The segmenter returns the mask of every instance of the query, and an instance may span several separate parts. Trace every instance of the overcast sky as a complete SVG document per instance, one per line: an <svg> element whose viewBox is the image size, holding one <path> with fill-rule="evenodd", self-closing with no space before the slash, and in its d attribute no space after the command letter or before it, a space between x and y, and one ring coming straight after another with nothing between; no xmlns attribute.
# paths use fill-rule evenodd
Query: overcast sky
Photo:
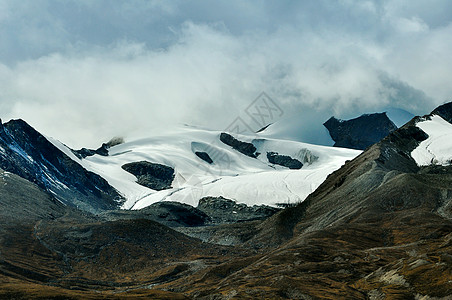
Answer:
<svg viewBox="0 0 452 300"><path fill-rule="evenodd" d="M220 129L226 127L236 116L241 116L248 105L263 91L280 104L286 116L318 114L322 116L354 117L362 113L382 110L389 106L404 109L416 114L425 114L436 106L452 99L452 1L429 0L367 1L363 0L261 1L94 1L0 0L0 116L4 122L12 118L22 118L41 131L74 147L89 146L93 147L115 135L125 135L185 123Z"/></svg>

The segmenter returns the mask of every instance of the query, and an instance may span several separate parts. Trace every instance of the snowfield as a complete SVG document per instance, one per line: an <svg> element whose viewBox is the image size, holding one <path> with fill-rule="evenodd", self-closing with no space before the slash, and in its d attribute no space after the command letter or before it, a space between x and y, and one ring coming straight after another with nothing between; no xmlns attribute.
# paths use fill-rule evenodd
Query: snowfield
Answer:
<svg viewBox="0 0 452 300"><path fill-rule="evenodd" d="M443 165L450 165L452 161L452 124L437 115L433 115L430 120L421 121L415 125L425 132L429 136L427 140L421 142L417 148L410 154L419 166L424 166L432 164Z"/></svg>
<svg viewBox="0 0 452 300"><path fill-rule="evenodd" d="M257 159L246 156L220 141L221 131L212 131L188 127L184 127L164 135L131 141L109 148L109 157L96 155L82 159L77 158L65 145L53 139L49 138L52 143L85 168L103 177L127 199L122 209L140 209L162 200L176 201L196 206L201 198L207 196L222 196L248 205L263 204L274 206L280 203L290 203L302 201L322 183L330 173L340 168L345 162L359 155L361 151L302 143L293 141L264 138L257 136L233 135L240 140L253 143L260 155ZM175 169L175 178L170 189L159 191L153 190L137 184L135 176L120 168L128 162L147 161L166 165ZM303 162L304 166L298 170L291 170L285 167L270 164L267 159L267 152L277 152L281 155L287 155ZM194 154L198 151L207 152L215 163L209 164Z"/></svg>

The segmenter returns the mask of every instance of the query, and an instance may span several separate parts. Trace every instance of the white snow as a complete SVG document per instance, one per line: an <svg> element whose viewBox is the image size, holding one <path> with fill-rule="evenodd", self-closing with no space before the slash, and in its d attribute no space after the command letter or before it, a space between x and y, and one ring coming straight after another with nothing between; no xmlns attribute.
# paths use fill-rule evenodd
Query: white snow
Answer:
<svg viewBox="0 0 452 300"><path fill-rule="evenodd" d="M430 120L421 121L415 124L429 136L427 140L422 141L417 148L412 151L411 155L419 166L424 166L432 164L443 165L450 165L452 161L452 124L446 121L438 115L433 115Z"/></svg>
<svg viewBox="0 0 452 300"><path fill-rule="evenodd" d="M140 139L115 146L109 149L109 157L96 155L82 159L77 158L64 144L49 138L52 143L88 170L98 174L104 178L126 198L123 209L140 209L158 201L167 200L177 201L196 206L201 198L207 196L222 196L248 205L265 204L274 206L278 203L302 201L322 183L328 175L349 160L357 156L361 151L308 144L297 142L241 135L236 136L239 140L253 143L261 154L257 159L243 155L219 140L220 131L212 131L201 129L184 127L159 136ZM147 161L166 165L175 168L175 177L171 189L156 191L137 184L135 176L120 168L128 162ZM299 170L290 170L284 167L273 165L268 162L266 152L277 152L282 155L288 155L303 162L304 166ZM210 165L195 155L196 150L207 152L214 162Z"/></svg>

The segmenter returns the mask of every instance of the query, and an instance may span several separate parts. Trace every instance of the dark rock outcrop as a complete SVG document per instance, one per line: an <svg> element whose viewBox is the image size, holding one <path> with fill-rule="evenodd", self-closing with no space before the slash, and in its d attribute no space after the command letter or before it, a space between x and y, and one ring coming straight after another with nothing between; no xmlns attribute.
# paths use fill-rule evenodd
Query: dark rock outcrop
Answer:
<svg viewBox="0 0 452 300"><path fill-rule="evenodd" d="M0 167L5 170L11 172L36 184L43 189L49 192L65 204L75 206L88 211L96 211L100 209L111 209L118 208L124 199L107 181L98 175L88 171L57 148L42 135L21 119L9 121L0 127Z"/></svg>
<svg viewBox="0 0 452 300"><path fill-rule="evenodd" d="M280 165L286 167L290 169L301 169L303 165L299 160L291 158L290 156L282 155L277 154L279 153L273 152L267 152L267 158L270 163Z"/></svg>
<svg viewBox="0 0 452 300"><path fill-rule="evenodd" d="M99 148L95 150L91 149L83 148L79 150L72 150L72 151L77 157L81 159L85 158L89 156L92 156L96 154L103 156L107 156L110 154L109 153L108 149L114 146L124 143L124 139L120 137L114 137L116 138L112 138L109 142L105 143L102 144Z"/></svg>
<svg viewBox="0 0 452 300"><path fill-rule="evenodd" d="M213 223L219 224L240 222L247 221L265 219L279 211L280 209L264 205L247 206L246 204L239 204L232 200L224 198L220 196L221 197L207 197L200 199L197 208L198 209L206 214L211 218Z"/></svg>
<svg viewBox="0 0 452 300"><path fill-rule="evenodd" d="M140 212L147 215L151 215L155 216L154 220L167 226L201 226L207 224L211 221L210 217L200 210L189 205L177 202L169 201L162 201L153 204L147 207L140 210Z"/></svg>
<svg viewBox="0 0 452 300"><path fill-rule="evenodd" d="M100 216L107 221L134 219L146 219L158 222L166 226L173 227L183 227L202 226L211 223L211 218L203 212L193 206L173 201L160 201L139 210L119 210L103 212Z"/></svg>
<svg viewBox="0 0 452 300"><path fill-rule="evenodd" d="M383 113L367 114L351 120L340 120L332 117L323 124L328 130L332 139L335 141L334 147L342 147L362 150L379 141L390 133L397 129L397 127L387 116L384 112Z"/></svg>
<svg viewBox="0 0 452 300"><path fill-rule="evenodd" d="M255 158L259 155L256 151L257 150L255 146L251 143L249 143L238 140L231 135L227 133L221 133L220 136L220 140L225 144L230 146L234 149L241 153L250 157Z"/></svg>
<svg viewBox="0 0 452 300"><path fill-rule="evenodd" d="M214 163L213 162L213 161L209 155L208 153L199 151L196 151L195 154L197 156L201 159L210 164Z"/></svg>
<svg viewBox="0 0 452 300"><path fill-rule="evenodd" d="M137 183L146 187L156 190L162 190L170 188L175 175L174 173L174 169L168 166L160 164L148 162L149 161L140 161L126 164L122 166L124 170L134 175L137 179Z"/></svg>
<svg viewBox="0 0 452 300"><path fill-rule="evenodd" d="M432 114L434 114L438 115L450 123L452 123L452 102L450 102L437 107L434 111L433 109Z"/></svg>
<svg viewBox="0 0 452 300"><path fill-rule="evenodd" d="M87 157L92 156L96 154L103 156L108 156L109 154L107 145L104 142L99 148L95 150L91 149L83 148L79 150L72 150L72 151L77 157L82 159Z"/></svg>

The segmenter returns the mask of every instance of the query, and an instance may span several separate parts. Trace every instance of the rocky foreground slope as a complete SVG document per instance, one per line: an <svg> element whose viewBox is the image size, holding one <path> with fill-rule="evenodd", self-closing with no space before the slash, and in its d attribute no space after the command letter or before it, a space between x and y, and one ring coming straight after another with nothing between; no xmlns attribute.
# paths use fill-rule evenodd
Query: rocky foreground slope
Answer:
<svg viewBox="0 0 452 300"><path fill-rule="evenodd" d="M179 232L158 223L140 217L123 219L91 215L61 205L46 194L39 193L39 188L11 174L3 172L1 186L16 185L26 189L13 199L1 202L2 220L6 217L0 242L0 297L8 299L28 298L89 299L146 297L154 298L241 299L245 298L296 299L449 299L452 295L452 165L419 166L410 154L429 136L416 125L420 120L427 120L429 116L413 120L396 130L330 175L305 201L295 207L287 208L266 219L208 226L176 228ZM42 213L35 214L16 205L11 205L11 201L20 201L30 206L46 207ZM452 105L447 105L433 112L450 122L447 116L452 114Z"/></svg>

